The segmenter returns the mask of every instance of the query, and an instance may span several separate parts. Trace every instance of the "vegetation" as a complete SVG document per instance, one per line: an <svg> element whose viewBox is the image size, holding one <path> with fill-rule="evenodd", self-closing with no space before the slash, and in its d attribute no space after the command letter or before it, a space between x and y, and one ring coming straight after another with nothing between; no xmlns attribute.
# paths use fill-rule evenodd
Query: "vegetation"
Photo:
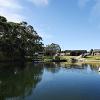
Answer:
<svg viewBox="0 0 100 100"><path fill-rule="evenodd" d="M64 60L69 60L73 58L76 58L78 56L60 56L61 61L62 60L66 59Z"/></svg>
<svg viewBox="0 0 100 100"><path fill-rule="evenodd" d="M51 62L53 58L53 56L44 56L43 59L44 62Z"/></svg>
<svg viewBox="0 0 100 100"><path fill-rule="evenodd" d="M93 49L90 50L90 55L92 55L93 51Z"/></svg>
<svg viewBox="0 0 100 100"><path fill-rule="evenodd" d="M57 53L61 51L61 49L59 45L57 44L52 43L52 44L46 46L45 49L45 55L48 56L53 56Z"/></svg>
<svg viewBox="0 0 100 100"><path fill-rule="evenodd" d="M8 22L6 18L2 16L0 16L0 61L7 61L5 60L10 61L18 60L22 61L23 59L23 61L28 58L33 58L34 53L36 52L43 51L43 47L42 47L43 45L41 41L42 39L37 33L32 26L27 24L27 22L16 23L12 22Z"/></svg>
<svg viewBox="0 0 100 100"><path fill-rule="evenodd" d="M88 56L84 58L87 60L100 60L100 56Z"/></svg>

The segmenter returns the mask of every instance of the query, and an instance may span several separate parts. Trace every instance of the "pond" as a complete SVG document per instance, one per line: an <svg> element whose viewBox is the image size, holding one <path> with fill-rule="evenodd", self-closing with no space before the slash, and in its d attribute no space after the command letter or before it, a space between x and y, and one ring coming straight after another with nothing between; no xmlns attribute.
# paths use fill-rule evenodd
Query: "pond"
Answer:
<svg viewBox="0 0 100 100"><path fill-rule="evenodd" d="M33 63L21 64L17 63L15 64L11 63L13 64L0 64L0 100L99 100L100 98L100 74L98 70L100 66L99 64L73 64L69 65L64 63L50 63L44 64L46 63L39 63L35 64Z"/></svg>

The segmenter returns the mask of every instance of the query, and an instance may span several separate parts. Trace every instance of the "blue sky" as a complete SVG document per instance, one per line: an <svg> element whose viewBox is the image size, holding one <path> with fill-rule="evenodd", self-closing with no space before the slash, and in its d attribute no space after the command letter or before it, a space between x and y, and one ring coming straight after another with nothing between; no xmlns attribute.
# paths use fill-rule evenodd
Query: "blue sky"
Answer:
<svg viewBox="0 0 100 100"><path fill-rule="evenodd" d="M43 43L46 45L48 44L55 43L59 44L63 50L70 49L86 49L88 50L92 48L95 49L99 49L100 35L100 0L0 0L0 15L6 16L8 20L11 21L19 22L24 20L25 21L26 21L33 26L36 31L41 35L43 39Z"/></svg>

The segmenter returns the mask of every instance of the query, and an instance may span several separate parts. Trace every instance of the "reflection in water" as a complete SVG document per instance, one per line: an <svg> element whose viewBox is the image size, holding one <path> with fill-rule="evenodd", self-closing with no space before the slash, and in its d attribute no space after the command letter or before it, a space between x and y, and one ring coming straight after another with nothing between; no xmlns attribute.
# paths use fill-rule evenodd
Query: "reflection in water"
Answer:
<svg viewBox="0 0 100 100"><path fill-rule="evenodd" d="M60 63L45 63L44 66L47 71L53 73L54 74L58 72L59 72L60 68Z"/></svg>
<svg viewBox="0 0 100 100"><path fill-rule="evenodd" d="M14 100L14 99L16 96L18 100L21 100L22 98L26 98L24 97L32 94L32 88L35 88L37 83L41 81L42 75L41 77L43 70L42 72L42 68L40 67L34 68L37 67L32 65L34 64L29 64L25 65L21 64L10 64L4 65L6 64L1 64L0 67L0 100L5 100L7 98L13 98L10 100Z"/></svg>
<svg viewBox="0 0 100 100"><path fill-rule="evenodd" d="M73 78L72 75L77 75L74 73L92 73L91 76L94 73L98 73L99 65L97 64L98 65L90 64L92 65L84 64L77 64L79 65L71 64L69 65L65 63L48 63L32 64L34 63L21 64L17 63L15 64L11 63L13 64L0 64L0 100L30 100L32 100L27 97L33 96L34 92L35 89L39 88L39 83L42 86L44 82L42 78L50 76L52 73L52 75L56 74L57 75L54 82L58 84L58 83L61 84L59 80L60 76L63 75L67 77L68 79ZM68 82L65 81L65 77L62 77L61 81L63 81L63 85L65 86L65 89L67 84L68 86ZM51 84L55 85L53 83L49 83L50 85L48 86L52 88L50 89L57 87L58 90L59 86L52 87ZM43 98L39 98L37 99L33 99L36 100L43 100ZM69 72L71 71L71 75L67 72ZM47 76L44 76L46 71L46 73ZM61 96L60 94L57 99ZM40 91L39 89L38 93ZM58 92L55 90L54 90L54 91ZM75 80L74 78L73 80ZM50 100L49 98L48 100ZM60 98L59 100L61 100ZM81 100L80 98L79 100ZM45 68L45 71L44 70ZM42 90L42 87L41 88ZM51 93L51 90L50 91ZM26 99L27 98L29 99Z"/></svg>

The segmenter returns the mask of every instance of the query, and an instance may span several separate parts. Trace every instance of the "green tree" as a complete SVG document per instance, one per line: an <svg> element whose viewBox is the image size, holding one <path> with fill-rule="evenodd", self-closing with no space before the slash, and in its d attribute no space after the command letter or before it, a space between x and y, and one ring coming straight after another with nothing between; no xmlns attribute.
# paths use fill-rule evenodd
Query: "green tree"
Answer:
<svg viewBox="0 0 100 100"><path fill-rule="evenodd" d="M89 53L90 53L91 56L93 52L93 49L91 49Z"/></svg>
<svg viewBox="0 0 100 100"><path fill-rule="evenodd" d="M42 48L43 45L41 41L42 41L42 39L34 29L32 26L27 24L27 22L16 23L12 22L7 22L6 18L1 16L0 17L0 55L1 53L4 57L5 58L9 58L11 60L21 60L19 59L25 60L25 57L30 56L28 57L33 57L33 55L35 52L39 52L39 51L43 50L43 46Z"/></svg>
<svg viewBox="0 0 100 100"><path fill-rule="evenodd" d="M61 49L59 45L57 44L52 43L52 44L46 46L45 51L46 55L52 56L61 51Z"/></svg>

